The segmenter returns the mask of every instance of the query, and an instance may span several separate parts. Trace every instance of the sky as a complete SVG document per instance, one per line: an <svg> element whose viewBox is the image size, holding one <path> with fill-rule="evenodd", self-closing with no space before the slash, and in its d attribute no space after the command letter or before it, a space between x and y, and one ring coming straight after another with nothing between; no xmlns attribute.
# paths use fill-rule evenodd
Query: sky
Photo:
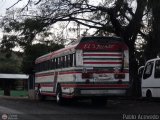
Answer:
<svg viewBox="0 0 160 120"><path fill-rule="evenodd" d="M3 16L5 13L7 8L8 8L15 4L18 0L0 0L0 16ZM22 7L26 2L27 4L27 0L24 0L20 1L18 4L17 3L15 7Z"/></svg>
<svg viewBox="0 0 160 120"><path fill-rule="evenodd" d="M6 12L6 9L10 7L15 4L18 0L0 0L0 21L1 19L5 14ZM22 0L22 1L15 5L14 7L22 7L26 4L28 0ZM0 39L2 39L3 35L1 28L0 31Z"/></svg>

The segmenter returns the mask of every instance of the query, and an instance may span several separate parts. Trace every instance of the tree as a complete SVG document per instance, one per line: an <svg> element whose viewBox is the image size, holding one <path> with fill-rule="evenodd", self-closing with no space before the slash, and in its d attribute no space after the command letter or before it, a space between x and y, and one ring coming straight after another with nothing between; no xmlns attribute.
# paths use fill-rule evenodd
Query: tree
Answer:
<svg viewBox="0 0 160 120"><path fill-rule="evenodd" d="M9 54L2 51L0 53L1 54L0 57L0 73L21 73L21 68L22 56L17 55L15 52L10 53L9 57L8 55Z"/></svg>

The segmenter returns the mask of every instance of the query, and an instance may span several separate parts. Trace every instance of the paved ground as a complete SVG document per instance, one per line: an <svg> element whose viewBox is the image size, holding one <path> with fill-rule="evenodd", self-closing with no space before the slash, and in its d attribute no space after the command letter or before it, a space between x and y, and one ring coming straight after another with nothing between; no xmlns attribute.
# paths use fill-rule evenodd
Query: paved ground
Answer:
<svg viewBox="0 0 160 120"><path fill-rule="evenodd" d="M144 120L149 118L160 119L160 100L145 101L143 100L131 100L113 99L108 101L108 105L101 107L94 106L88 101L82 101L62 106L57 105L55 101L54 100L50 100L44 101L43 102L30 100L26 99L8 98L0 97L0 120L2 115L3 115L4 120L6 116L3 114L7 114L7 117L11 120L63 120L118 120L127 119L125 120L132 119L144 119Z"/></svg>

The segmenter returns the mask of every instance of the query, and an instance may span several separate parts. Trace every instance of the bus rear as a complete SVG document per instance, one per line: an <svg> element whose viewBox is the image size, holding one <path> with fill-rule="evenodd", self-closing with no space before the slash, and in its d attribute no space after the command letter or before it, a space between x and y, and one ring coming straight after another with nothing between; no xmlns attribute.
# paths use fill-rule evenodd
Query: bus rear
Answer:
<svg viewBox="0 0 160 120"><path fill-rule="evenodd" d="M73 92L72 97L78 97L85 98L87 97L95 99L104 98L111 96L125 96L127 90L129 86L129 57L128 48L121 38L115 37L83 37L80 42L75 49L76 49L76 65L75 69L76 73L74 76L75 77L75 81L74 83L66 84L62 84L63 89L70 88Z"/></svg>

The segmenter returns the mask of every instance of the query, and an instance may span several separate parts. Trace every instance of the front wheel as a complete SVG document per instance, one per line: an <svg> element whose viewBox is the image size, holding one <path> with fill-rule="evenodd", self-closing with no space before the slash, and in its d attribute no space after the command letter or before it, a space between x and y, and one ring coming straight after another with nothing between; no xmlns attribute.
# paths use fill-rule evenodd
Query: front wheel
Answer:
<svg viewBox="0 0 160 120"><path fill-rule="evenodd" d="M146 95L147 99L151 99L152 98L152 94L150 90L147 90Z"/></svg>
<svg viewBox="0 0 160 120"><path fill-rule="evenodd" d="M41 101L44 101L46 98L46 96L42 95L39 89L37 92L37 99Z"/></svg>

